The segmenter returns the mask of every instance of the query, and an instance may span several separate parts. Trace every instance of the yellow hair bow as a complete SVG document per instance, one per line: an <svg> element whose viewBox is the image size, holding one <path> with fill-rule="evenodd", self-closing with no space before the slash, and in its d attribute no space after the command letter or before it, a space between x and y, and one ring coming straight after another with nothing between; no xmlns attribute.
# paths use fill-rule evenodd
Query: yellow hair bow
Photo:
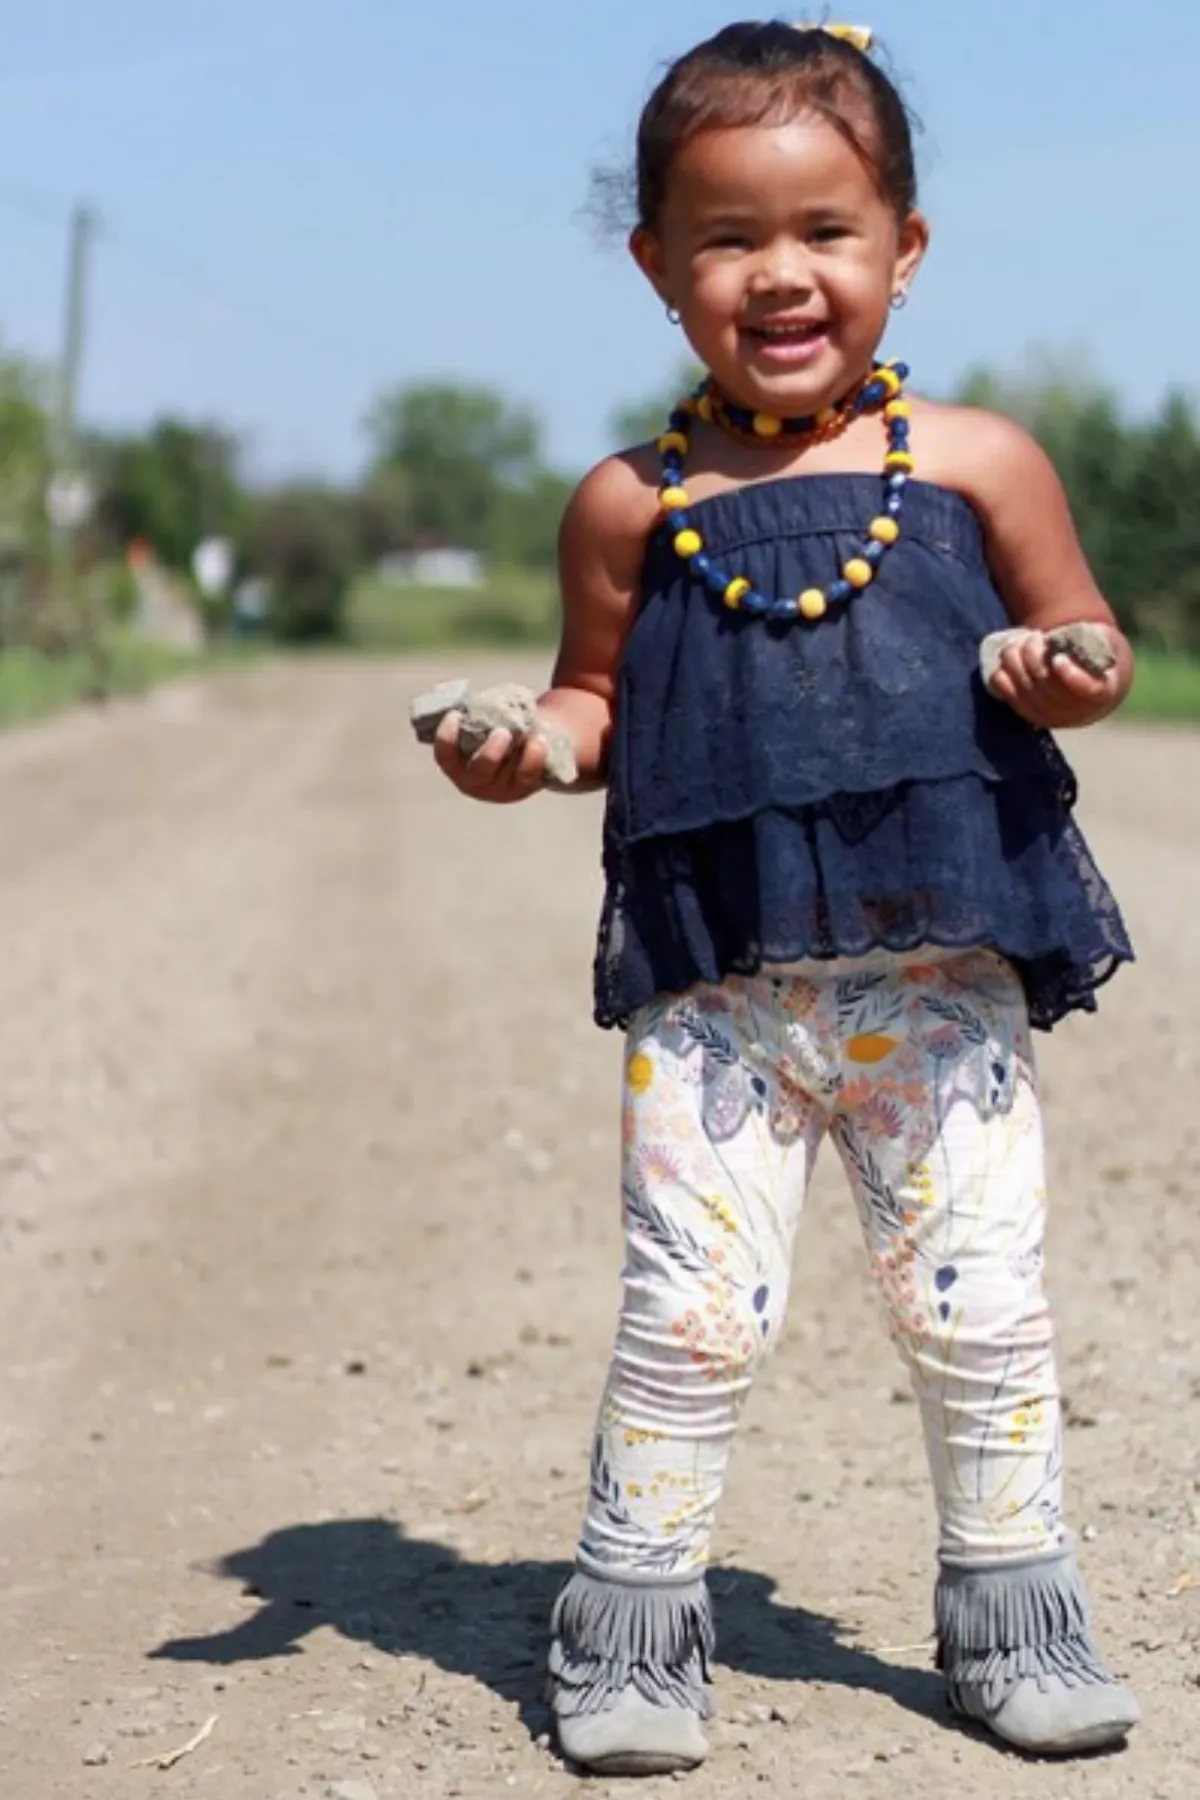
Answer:
<svg viewBox="0 0 1200 1800"><path fill-rule="evenodd" d="M795 28L804 31L822 31L829 35L847 43L864 55L869 54L874 42L874 34L869 27L835 23L815 24L807 22L799 22Z"/></svg>

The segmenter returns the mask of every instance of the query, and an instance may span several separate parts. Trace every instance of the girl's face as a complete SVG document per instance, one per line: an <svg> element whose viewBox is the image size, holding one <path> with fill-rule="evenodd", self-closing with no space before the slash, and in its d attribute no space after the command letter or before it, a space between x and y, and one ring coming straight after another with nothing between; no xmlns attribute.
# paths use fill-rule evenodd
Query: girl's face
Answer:
<svg viewBox="0 0 1200 1800"><path fill-rule="evenodd" d="M630 242L634 256L664 302L678 309L687 339L727 396L750 408L784 416L808 415L839 398L867 373L885 330L891 298L910 283L927 245L928 228L917 212L902 221L879 192L871 171L834 125L809 115L782 126L723 129L700 133L682 148L673 164L661 219L655 232L639 227Z"/></svg>

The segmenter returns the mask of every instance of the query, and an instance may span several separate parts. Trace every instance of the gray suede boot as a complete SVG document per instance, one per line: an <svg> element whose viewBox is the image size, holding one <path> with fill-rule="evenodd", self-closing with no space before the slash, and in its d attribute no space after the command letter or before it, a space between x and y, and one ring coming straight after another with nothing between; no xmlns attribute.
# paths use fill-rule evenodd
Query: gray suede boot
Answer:
<svg viewBox="0 0 1200 1800"><path fill-rule="evenodd" d="M1092 1640L1086 1599L1072 1554L1068 1552L1034 1560L1003 1560L984 1565L942 1564L936 1595L938 1666L946 1674L951 1708L987 1727L999 1738L1027 1753L1048 1756L1072 1756L1120 1745L1140 1719L1140 1708L1102 1663Z"/></svg>
<svg viewBox="0 0 1200 1800"><path fill-rule="evenodd" d="M617 1776L658 1776L692 1770L705 1760L710 1749L701 1725L712 1713L708 1667L714 1639L710 1597L703 1577L638 1584L579 1568L561 1595L553 1613L549 1695L562 1754L570 1761L599 1774Z"/></svg>

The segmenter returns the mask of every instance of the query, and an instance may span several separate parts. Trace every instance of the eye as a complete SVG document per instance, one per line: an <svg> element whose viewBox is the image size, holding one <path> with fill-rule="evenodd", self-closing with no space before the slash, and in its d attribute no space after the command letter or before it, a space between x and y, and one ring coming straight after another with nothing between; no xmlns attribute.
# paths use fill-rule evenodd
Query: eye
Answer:
<svg viewBox="0 0 1200 1800"><path fill-rule="evenodd" d="M746 234L730 230L715 232L705 240L705 249L745 251L751 247L750 241Z"/></svg>
<svg viewBox="0 0 1200 1800"><path fill-rule="evenodd" d="M812 241L819 243L832 243L842 240L851 235L849 227L844 224L831 222L814 228L811 234Z"/></svg>

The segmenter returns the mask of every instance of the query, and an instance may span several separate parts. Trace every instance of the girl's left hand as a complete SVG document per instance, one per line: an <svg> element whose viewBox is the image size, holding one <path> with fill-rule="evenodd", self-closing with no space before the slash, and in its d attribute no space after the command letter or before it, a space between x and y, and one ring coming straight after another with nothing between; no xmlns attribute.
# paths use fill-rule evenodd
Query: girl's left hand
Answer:
<svg viewBox="0 0 1200 1800"><path fill-rule="evenodd" d="M1059 730L1089 725L1106 716L1119 703L1121 684L1116 668L1099 677L1088 673L1066 654L1049 652L1043 633L1032 630L1023 640L1005 650L990 685L993 694L1011 706L1027 722L1042 729Z"/></svg>

